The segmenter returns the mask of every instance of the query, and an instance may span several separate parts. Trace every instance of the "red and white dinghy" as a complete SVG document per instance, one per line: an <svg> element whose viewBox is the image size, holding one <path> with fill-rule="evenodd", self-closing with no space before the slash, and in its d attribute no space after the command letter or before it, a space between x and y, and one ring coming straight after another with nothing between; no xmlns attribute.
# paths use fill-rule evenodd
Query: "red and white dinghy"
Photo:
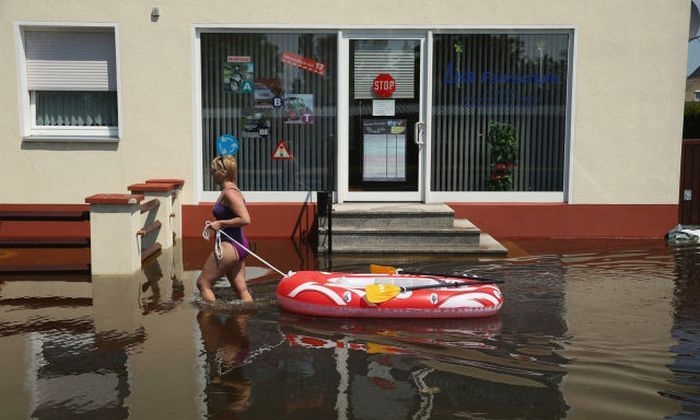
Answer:
<svg viewBox="0 0 700 420"><path fill-rule="evenodd" d="M492 316L498 313L503 303L503 299L500 289L494 284L478 280L462 279L432 275L392 274L363 274L335 272L306 271L291 272L279 282L275 293L283 309L296 313L315 316L334 317L395 318L472 318ZM421 289L402 291L389 299L380 303L370 303L367 298L368 287L374 285L392 285L406 288L421 287Z"/></svg>

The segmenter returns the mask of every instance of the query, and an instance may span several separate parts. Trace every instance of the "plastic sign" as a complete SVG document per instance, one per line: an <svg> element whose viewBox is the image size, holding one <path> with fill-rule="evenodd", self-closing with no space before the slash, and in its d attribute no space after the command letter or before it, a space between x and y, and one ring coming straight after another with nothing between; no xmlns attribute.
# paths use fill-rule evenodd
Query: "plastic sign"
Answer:
<svg viewBox="0 0 700 420"><path fill-rule="evenodd" d="M313 59L301 56L285 50L282 54L281 59L282 62L320 75L325 75L326 71L326 65L317 61Z"/></svg>
<svg viewBox="0 0 700 420"><path fill-rule="evenodd" d="M380 97L391 97L396 89L396 81L390 74L386 73L382 73L377 75L372 84L372 89L375 94Z"/></svg>
<svg viewBox="0 0 700 420"><path fill-rule="evenodd" d="M290 160L293 158L290 152L285 143L284 138L277 143L277 145L272 154L272 159L277 160Z"/></svg>
<svg viewBox="0 0 700 420"><path fill-rule="evenodd" d="M228 155L236 155L239 149L239 142L237 137L233 135L229 134L224 134L216 139L216 146L217 154L221 156Z"/></svg>

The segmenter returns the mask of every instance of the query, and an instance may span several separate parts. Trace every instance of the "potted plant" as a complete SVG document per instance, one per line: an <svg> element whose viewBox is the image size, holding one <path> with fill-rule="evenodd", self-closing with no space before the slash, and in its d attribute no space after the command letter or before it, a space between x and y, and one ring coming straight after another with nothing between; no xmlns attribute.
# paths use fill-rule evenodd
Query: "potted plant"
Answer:
<svg viewBox="0 0 700 420"><path fill-rule="evenodd" d="M488 183L488 189L492 191L510 191L513 187L513 172L517 157L517 138L515 129L510 123L493 122L489 125L486 142L490 150L490 162L491 174Z"/></svg>

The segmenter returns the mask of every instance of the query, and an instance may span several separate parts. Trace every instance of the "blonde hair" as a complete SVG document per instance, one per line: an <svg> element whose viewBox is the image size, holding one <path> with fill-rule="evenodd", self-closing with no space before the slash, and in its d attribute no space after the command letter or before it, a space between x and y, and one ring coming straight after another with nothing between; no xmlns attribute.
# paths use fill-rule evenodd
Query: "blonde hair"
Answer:
<svg viewBox="0 0 700 420"><path fill-rule="evenodd" d="M219 156L213 159L211 166L212 169L223 174L225 179L229 181L236 182L237 162L234 156L228 155L222 155L224 156Z"/></svg>

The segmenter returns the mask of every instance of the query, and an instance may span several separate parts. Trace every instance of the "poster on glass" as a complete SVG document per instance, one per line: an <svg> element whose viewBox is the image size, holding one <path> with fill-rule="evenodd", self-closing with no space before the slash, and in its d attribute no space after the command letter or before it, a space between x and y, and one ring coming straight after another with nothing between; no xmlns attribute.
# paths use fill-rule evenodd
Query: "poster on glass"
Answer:
<svg viewBox="0 0 700 420"><path fill-rule="evenodd" d="M402 182L406 180L406 133L407 119L366 119L362 121L363 133L363 181L388 182Z"/></svg>

